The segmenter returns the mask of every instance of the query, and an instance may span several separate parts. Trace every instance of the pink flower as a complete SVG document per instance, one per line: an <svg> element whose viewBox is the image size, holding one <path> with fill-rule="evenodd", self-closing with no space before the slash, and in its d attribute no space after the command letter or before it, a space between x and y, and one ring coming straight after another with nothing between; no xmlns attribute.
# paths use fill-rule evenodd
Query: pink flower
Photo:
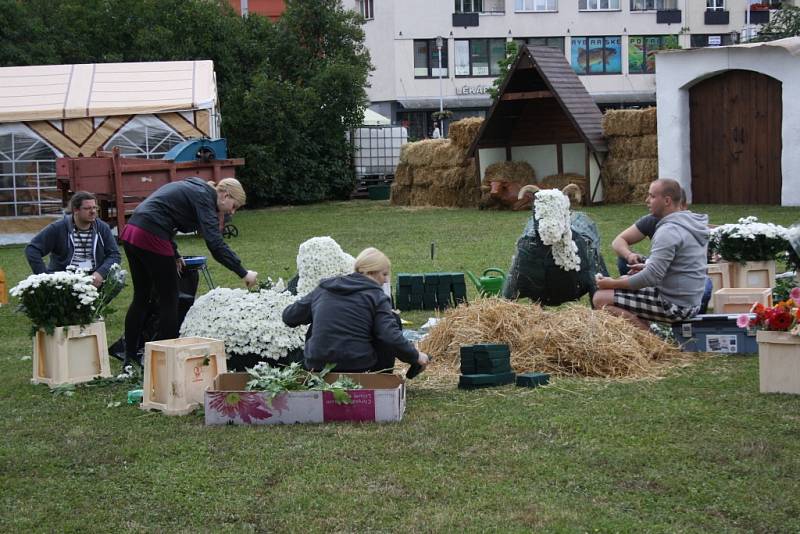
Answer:
<svg viewBox="0 0 800 534"><path fill-rule="evenodd" d="M791 299L795 301L795 302L800 301L800 287L795 287L790 291L789 295Z"/></svg>
<svg viewBox="0 0 800 534"><path fill-rule="evenodd" d="M749 324L750 320L749 315L747 314L742 314L738 316L737 321L737 326L740 328L747 328Z"/></svg>
<svg viewBox="0 0 800 534"><path fill-rule="evenodd" d="M271 417L272 413L266 409L263 396L258 393L220 392L211 393L210 409L211 408L232 419L238 415L244 423L250 423L252 419L262 420Z"/></svg>

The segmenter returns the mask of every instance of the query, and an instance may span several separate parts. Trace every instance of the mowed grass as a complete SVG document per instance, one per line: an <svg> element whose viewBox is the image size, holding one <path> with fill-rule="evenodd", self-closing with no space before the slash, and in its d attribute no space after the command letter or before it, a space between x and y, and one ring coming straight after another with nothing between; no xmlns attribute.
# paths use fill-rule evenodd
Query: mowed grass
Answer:
<svg viewBox="0 0 800 534"><path fill-rule="evenodd" d="M797 532L800 528L800 397L758 394L758 361L754 356L716 356L677 370L659 381L554 380L547 388L432 391L409 384L406 415L400 424L338 424L273 427L204 427L202 416L168 417L124 404L129 386L81 387L70 397L52 394L46 386L31 386L31 349L27 319L3 305L0 318L0 532L72 531L257 531L517 531L681 532L686 531ZM294 275L297 246L311 236L330 235L353 255L373 244L392 257L394 272L459 271L508 266L528 214L471 210L401 209L382 202L359 201L240 212L234 220L241 234L230 242L249 268L274 277ZM610 270L614 270L610 239L646 211L641 205L587 208L600 229ZM751 206L694 206L718 224L751 214L785 225L800 221L800 209ZM29 274L21 246L0 247L0 261L10 287ZM120 336L130 288L117 299L118 312L107 319L109 342ZM236 277L211 260L210 269L217 285L239 287ZM206 254L203 241L185 236L178 241L183 254ZM407 316L419 325L429 313L417 312Z"/></svg>

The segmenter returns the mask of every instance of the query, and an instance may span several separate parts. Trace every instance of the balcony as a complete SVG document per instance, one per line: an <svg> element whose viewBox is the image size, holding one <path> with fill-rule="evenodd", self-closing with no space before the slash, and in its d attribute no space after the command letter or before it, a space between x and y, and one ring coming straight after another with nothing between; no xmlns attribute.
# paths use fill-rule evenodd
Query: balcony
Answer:
<svg viewBox="0 0 800 534"><path fill-rule="evenodd" d="M453 27L475 27L479 26L479 13L476 12L472 13L452 13L452 23Z"/></svg>
<svg viewBox="0 0 800 534"><path fill-rule="evenodd" d="M769 22L769 18L770 13L768 9L756 10L758 9L751 9L749 13L749 23L752 24L765 24ZM745 22L748 22L747 14L745 12Z"/></svg>
<svg viewBox="0 0 800 534"><path fill-rule="evenodd" d="M662 24L681 23L682 18L682 14L681 10L675 9L669 10L658 10L656 16L657 14L656 23Z"/></svg>
<svg viewBox="0 0 800 534"><path fill-rule="evenodd" d="M729 11L725 10L707 10L705 12L704 23L707 25L729 25Z"/></svg>

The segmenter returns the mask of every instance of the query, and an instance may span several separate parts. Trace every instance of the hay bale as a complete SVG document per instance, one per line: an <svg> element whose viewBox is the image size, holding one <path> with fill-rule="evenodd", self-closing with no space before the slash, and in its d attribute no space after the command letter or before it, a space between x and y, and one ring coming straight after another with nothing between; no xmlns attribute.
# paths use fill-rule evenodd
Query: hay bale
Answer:
<svg viewBox="0 0 800 534"><path fill-rule="evenodd" d="M645 331L632 327L627 321L601 310L594 310L576 304L548 311L534 304L525 304L495 298L477 300L470 304L448 310L420 344L420 349L432 355L433 359L426 372L430 380L444 380L458 374L460 346L479 343L508 343L511 353L511 363L515 372L543 371L558 376L575 376L613 378L655 378L678 364L683 365L692 355L680 352L678 348Z"/></svg>
<svg viewBox="0 0 800 534"><path fill-rule="evenodd" d="M414 170L414 174L413 183L414 187L429 187L435 180L439 179L440 174L439 170L433 168L428 166L423 167L416 167Z"/></svg>
<svg viewBox="0 0 800 534"><path fill-rule="evenodd" d="M601 178L604 184L619 183L627 183L627 171L628 163L627 161L609 157L603 163L601 171Z"/></svg>
<svg viewBox="0 0 800 534"><path fill-rule="evenodd" d="M649 191L649 181L648 183L644 183L633 185L629 201L631 203L643 203L646 201Z"/></svg>
<svg viewBox="0 0 800 534"><path fill-rule="evenodd" d="M465 149L469 147L475 138L484 120L482 117L468 117L455 122L451 123L448 130L448 136L450 140L458 146Z"/></svg>
<svg viewBox="0 0 800 534"><path fill-rule="evenodd" d="M604 203L608 204L629 203L632 195L633 185L626 183L614 182L616 183L603 183L603 199Z"/></svg>
<svg viewBox="0 0 800 534"><path fill-rule="evenodd" d="M399 163L396 168L395 175L393 183L405 186L409 186L413 184L413 169L406 163Z"/></svg>
<svg viewBox="0 0 800 534"><path fill-rule="evenodd" d="M400 160L401 163L407 163L412 166L422 166L429 165L433 157L434 150L440 145L450 142L446 139L428 139L411 143L407 143L401 147Z"/></svg>
<svg viewBox="0 0 800 534"><path fill-rule="evenodd" d="M635 136L641 134L642 111L638 110L608 110L603 117L602 124L604 133L607 137L620 136Z"/></svg>
<svg viewBox="0 0 800 534"><path fill-rule="evenodd" d="M412 187L394 182L391 186L390 204L394 205L403 206L409 205L410 201Z"/></svg>
<svg viewBox="0 0 800 534"><path fill-rule="evenodd" d="M507 181L528 184L536 184L535 172L529 163L522 161L506 161L491 164L486 168L484 176L484 182L487 183L493 181Z"/></svg>
<svg viewBox="0 0 800 534"><path fill-rule="evenodd" d="M641 134L648 135L653 134L653 135L657 134L657 111L655 107L649 107L641 111L641 119L640 128Z"/></svg>
<svg viewBox="0 0 800 534"><path fill-rule="evenodd" d="M410 200L409 205L414 206L423 206L430 205L429 198L429 187L412 187L410 195Z"/></svg>
<svg viewBox="0 0 800 534"><path fill-rule="evenodd" d="M444 168L458 166L462 166L466 155L466 150L446 139L445 142L434 147L432 157L429 164L433 167Z"/></svg>
<svg viewBox="0 0 800 534"><path fill-rule="evenodd" d="M628 183L636 185L637 184L648 184L658 178L658 160L653 158L643 158L639 159L634 159L628 162L627 169L628 179Z"/></svg>
<svg viewBox="0 0 800 534"><path fill-rule="evenodd" d="M440 185L432 185L428 190L427 200L430 205L441 207L457 207L458 203L459 192L458 189L453 188Z"/></svg>

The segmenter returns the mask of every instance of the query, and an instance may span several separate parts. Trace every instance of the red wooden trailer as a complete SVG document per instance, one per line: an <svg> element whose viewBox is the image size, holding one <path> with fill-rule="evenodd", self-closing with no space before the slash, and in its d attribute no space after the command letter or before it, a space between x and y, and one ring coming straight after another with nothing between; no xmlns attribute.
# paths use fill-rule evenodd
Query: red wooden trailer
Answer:
<svg viewBox="0 0 800 534"><path fill-rule="evenodd" d="M110 152L99 152L93 157L70 157L58 158L56 164L57 185L62 192L63 201L66 206L70 195L77 191L89 191L97 196L100 209L100 217L121 232L124 227L127 215L150 194L163 185L178 180L194 177L217 181L223 178L235 177L236 167L244 165L244 159L212 159L208 161L201 159L185 162L177 162L169 160L153 160L121 157L117 148Z"/></svg>

